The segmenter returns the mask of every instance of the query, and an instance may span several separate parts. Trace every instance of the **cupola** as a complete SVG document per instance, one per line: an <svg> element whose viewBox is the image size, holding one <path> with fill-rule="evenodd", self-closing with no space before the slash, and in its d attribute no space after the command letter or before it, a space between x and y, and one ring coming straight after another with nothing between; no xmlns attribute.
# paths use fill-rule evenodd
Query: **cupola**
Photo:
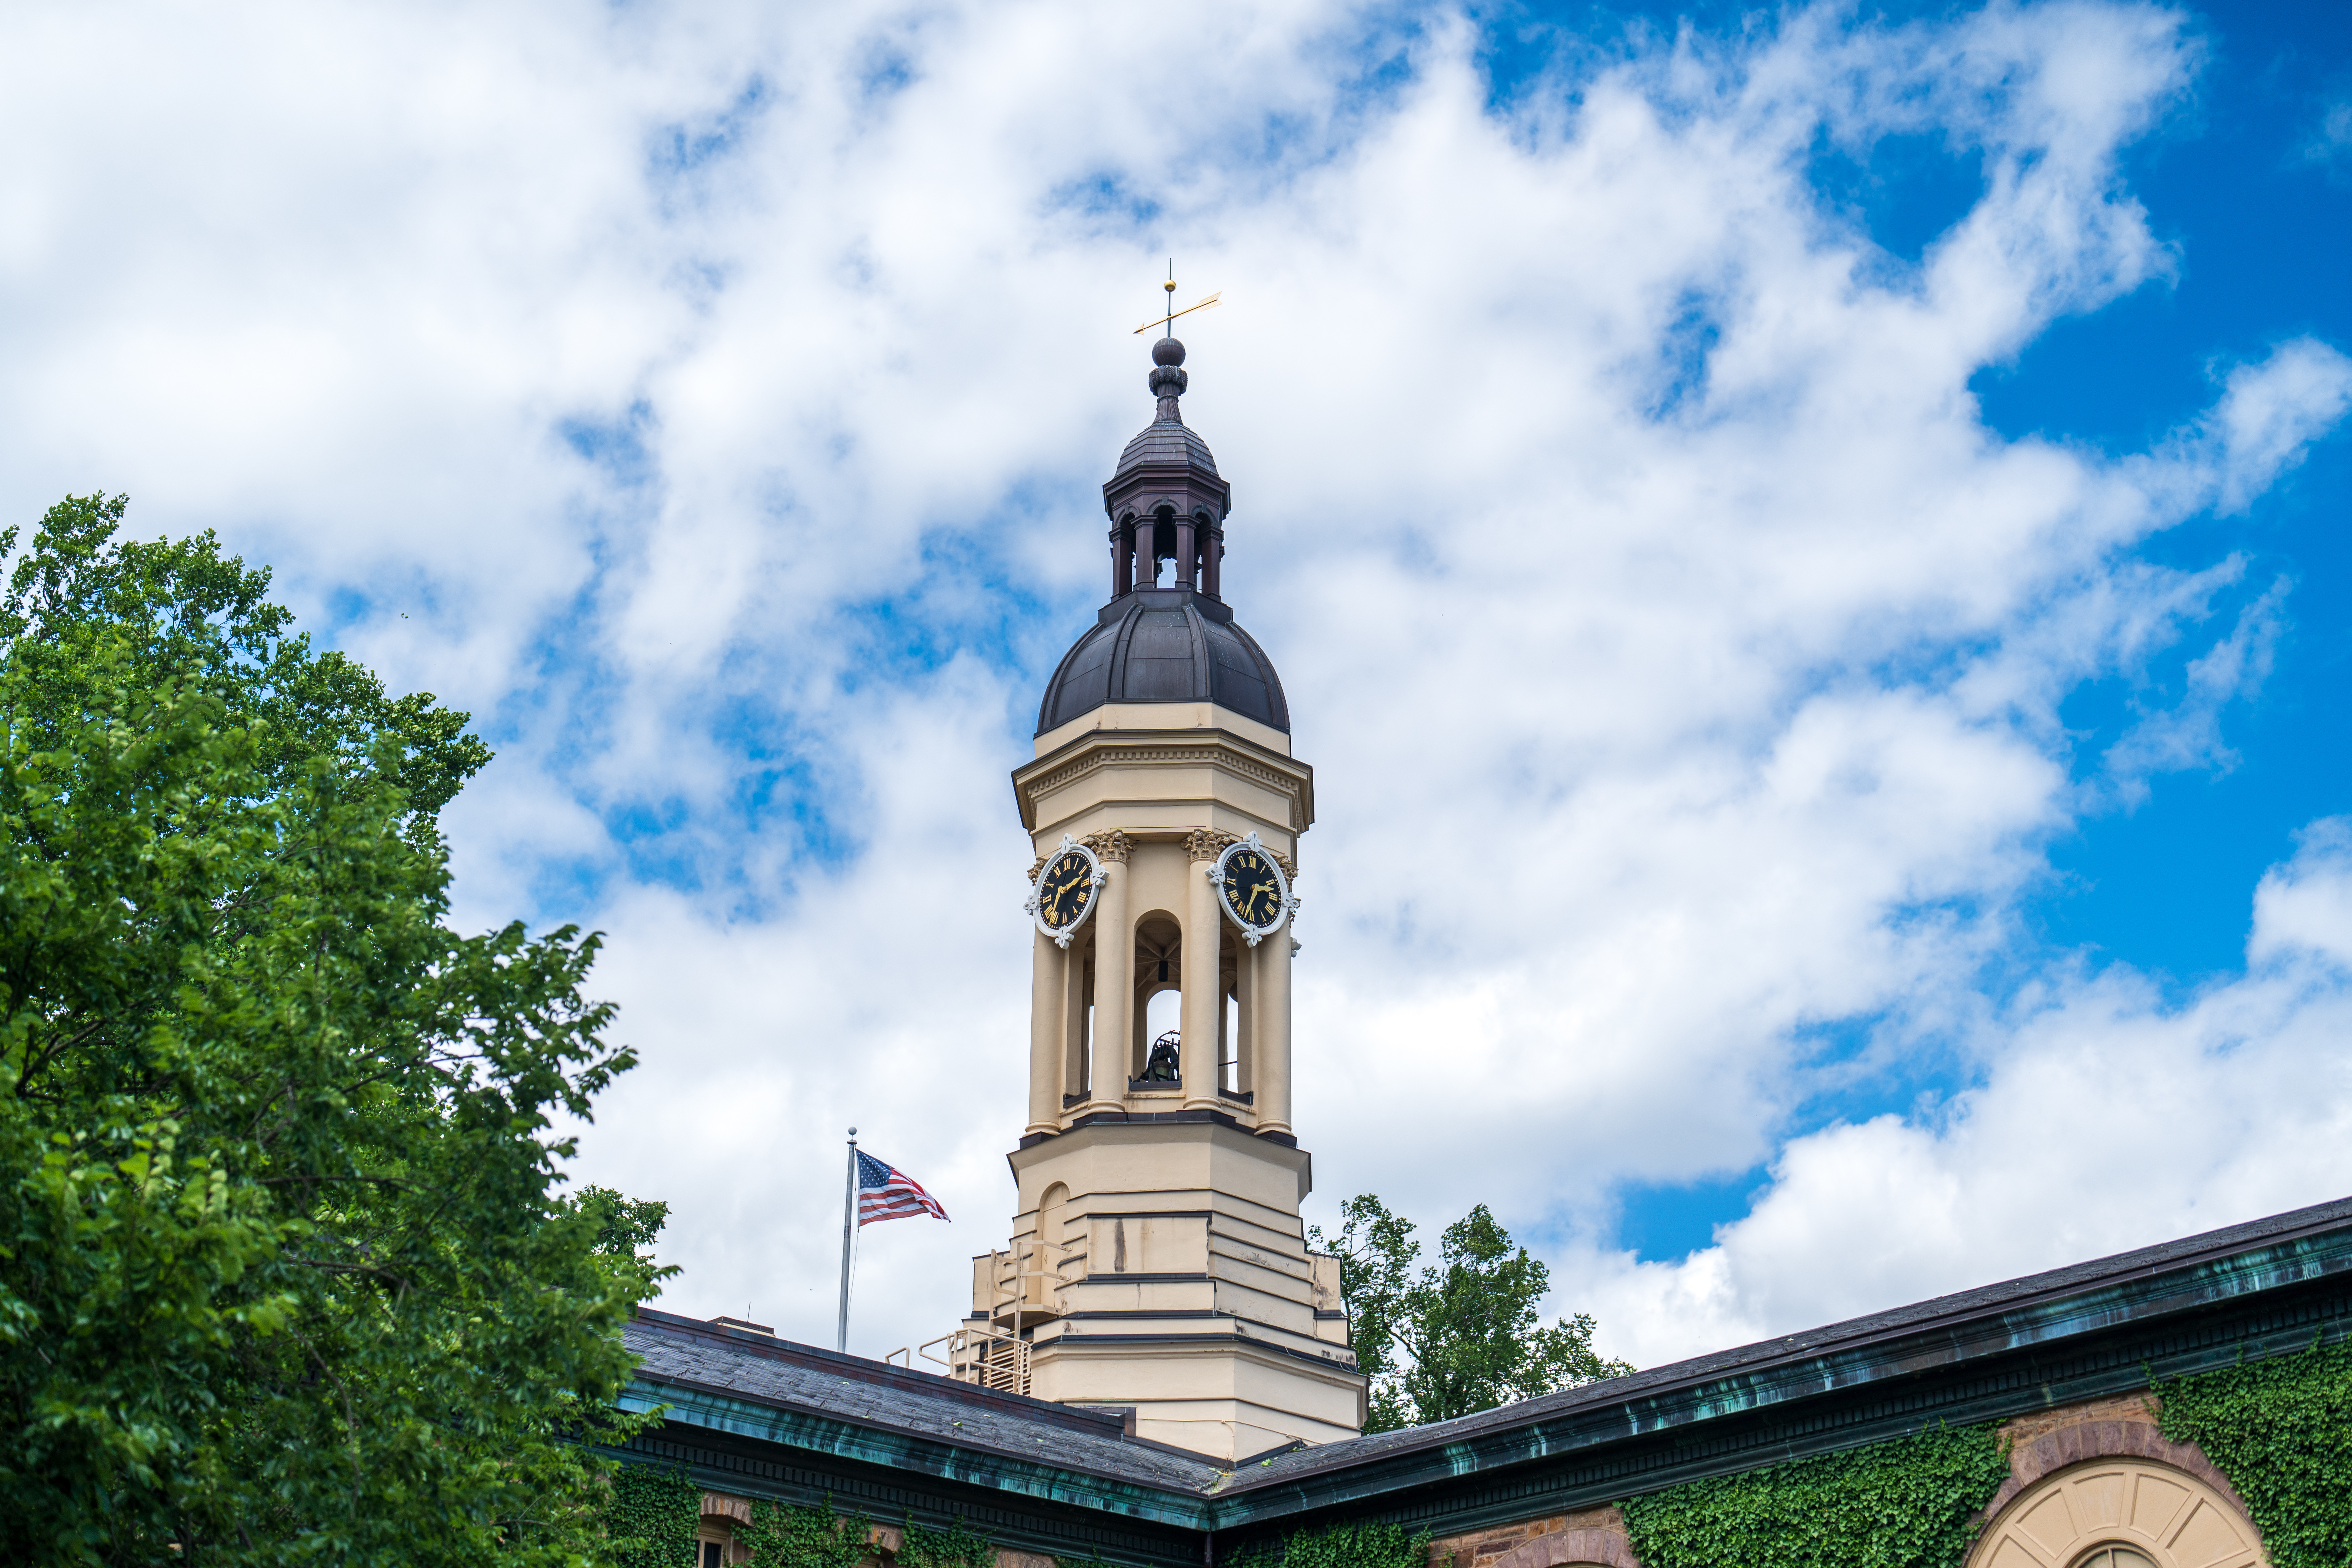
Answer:
<svg viewBox="0 0 2352 1568"><path fill-rule="evenodd" d="M1221 567L1231 493L1205 441L1181 420L1180 400L1188 386L1183 342L1169 335L1156 342L1148 385L1159 403L1155 420L1128 443L1104 491L1113 571L1111 597L1090 629L1065 655L1043 696L1037 727L1040 735L1108 703L1207 701L1286 733L1290 720L1278 676L1263 649L1234 620L1223 597Z"/></svg>

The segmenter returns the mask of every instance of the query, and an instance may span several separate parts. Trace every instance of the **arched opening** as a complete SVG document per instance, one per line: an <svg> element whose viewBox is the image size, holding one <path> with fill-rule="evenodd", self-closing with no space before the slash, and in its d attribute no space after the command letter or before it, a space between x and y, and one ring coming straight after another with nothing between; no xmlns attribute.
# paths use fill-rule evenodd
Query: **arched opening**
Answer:
<svg viewBox="0 0 2352 1568"><path fill-rule="evenodd" d="M1118 598L1131 591L1134 580L1136 548L1136 519L1133 512L1121 512L1114 526L1112 548L1114 562L1112 598Z"/></svg>
<svg viewBox="0 0 2352 1568"><path fill-rule="evenodd" d="M1150 518L1139 520L1136 528L1136 580L1139 587L1156 587L1160 585L1160 563L1176 554L1172 508L1162 506Z"/></svg>
<svg viewBox="0 0 2352 1568"><path fill-rule="evenodd" d="M1066 1184L1058 1182L1048 1186L1041 1196L1037 1223L1037 1237L1050 1246L1059 1247L1065 1244L1064 1229L1069 1190Z"/></svg>
<svg viewBox="0 0 2352 1568"><path fill-rule="evenodd" d="M1162 909L1147 912L1136 924L1135 984L1129 1079L1139 1082L1147 1078L1153 1043L1171 1031L1181 1029L1181 927L1174 916Z"/></svg>
<svg viewBox="0 0 2352 1568"><path fill-rule="evenodd" d="M2070 1568L2254 1568L2263 1560L2259 1538L2235 1500L2189 1470L2146 1458L2120 1457L2072 1465L2024 1488L2000 1510L1969 1554L1970 1568L2005 1568L2013 1563L2056 1563Z"/></svg>
<svg viewBox="0 0 2352 1568"><path fill-rule="evenodd" d="M1072 1252L1067 1233L1069 1188L1059 1182L1050 1184L1042 1194L1035 1225L1035 1250L1024 1271L1032 1283L1031 1305L1050 1313L1063 1310L1059 1288L1066 1279L1065 1266Z"/></svg>

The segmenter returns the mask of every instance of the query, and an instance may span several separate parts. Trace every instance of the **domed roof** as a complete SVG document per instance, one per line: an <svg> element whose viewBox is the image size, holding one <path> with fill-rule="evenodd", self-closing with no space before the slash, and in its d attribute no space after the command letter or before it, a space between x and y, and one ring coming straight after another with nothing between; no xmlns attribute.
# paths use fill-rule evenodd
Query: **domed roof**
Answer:
<svg viewBox="0 0 2352 1568"><path fill-rule="evenodd" d="M1214 477L1217 473L1215 461L1203 438L1171 413L1149 426L1128 443L1118 460L1112 483L1131 471L1147 465L1170 465L1185 467Z"/></svg>
<svg viewBox="0 0 2352 1568"><path fill-rule="evenodd" d="M1139 588L1104 605L1097 623L1067 651L1045 691L1036 731L1041 734L1111 702L1209 701L1288 733L1287 704L1271 660L1222 604L1180 588Z"/></svg>

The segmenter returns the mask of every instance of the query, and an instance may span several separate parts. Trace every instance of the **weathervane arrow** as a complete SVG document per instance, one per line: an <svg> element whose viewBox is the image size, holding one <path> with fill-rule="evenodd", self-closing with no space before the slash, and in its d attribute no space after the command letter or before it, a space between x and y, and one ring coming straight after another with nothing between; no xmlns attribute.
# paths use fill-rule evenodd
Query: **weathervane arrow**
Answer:
<svg viewBox="0 0 2352 1568"><path fill-rule="evenodd" d="M1221 300L1221 291L1210 295L1181 310L1171 310L1162 317L1147 321L1134 330L1134 334L1139 334L1154 327L1169 326L1175 319L1218 305ZM1172 306L1172 296L1178 285L1172 279L1172 262L1171 258L1171 277L1161 285L1171 297L1170 302Z"/></svg>

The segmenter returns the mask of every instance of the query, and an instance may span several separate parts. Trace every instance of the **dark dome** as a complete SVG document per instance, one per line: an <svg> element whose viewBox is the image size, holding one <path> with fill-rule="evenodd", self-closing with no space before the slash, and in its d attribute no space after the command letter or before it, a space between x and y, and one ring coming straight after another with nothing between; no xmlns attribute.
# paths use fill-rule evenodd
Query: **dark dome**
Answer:
<svg viewBox="0 0 2352 1568"><path fill-rule="evenodd" d="M1084 635L1064 658L1045 691L1037 731L1041 734L1111 702L1210 701L1288 733L1287 706L1276 673L1265 654L1221 604L1180 588L1143 589L1120 596L1103 608L1097 626Z"/></svg>
<svg viewBox="0 0 2352 1568"><path fill-rule="evenodd" d="M1139 433L1124 447L1111 483L1135 468L1148 464L1186 467L1211 476L1218 475L1214 460L1204 440L1188 426L1172 416L1160 419Z"/></svg>

